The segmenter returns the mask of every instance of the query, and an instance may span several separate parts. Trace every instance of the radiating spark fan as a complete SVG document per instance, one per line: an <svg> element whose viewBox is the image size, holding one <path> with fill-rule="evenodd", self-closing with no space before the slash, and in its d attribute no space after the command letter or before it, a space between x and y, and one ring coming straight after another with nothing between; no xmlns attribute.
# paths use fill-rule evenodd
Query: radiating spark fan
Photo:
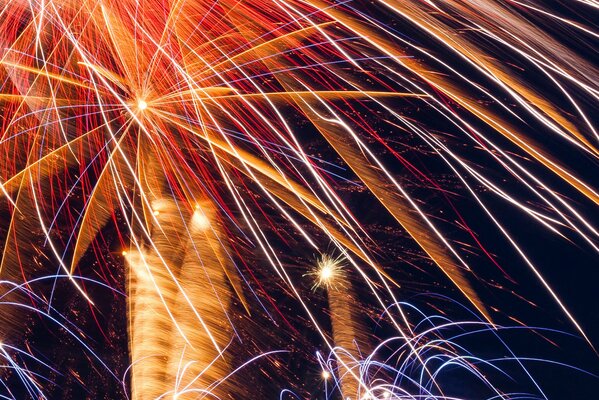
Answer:
<svg viewBox="0 0 599 400"><path fill-rule="evenodd" d="M349 205L333 170L336 164L346 168L342 176L370 195L373 209L388 213L388 225L397 224L490 324L493 312L477 291L469 248L499 265L455 207L450 190L394 147L405 132L420 143L406 151L426 154L455 178L502 238L516 251L583 337L590 338L480 193L487 192L507 202L542 228L597 251L598 232L575 203L599 204L599 195L585 170L569 163L538 132L596 166L599 153L589 103L599 100L599 70L556 37L556 31L533 23L538 16L596 40L594 27L538 7L532 2L458 1L423 2L386 0L337 2L314 0L270 1L134 0L21 0L0 2L0 183L6 207L0 279L18 287L3 286L0 322L7 327L0 341L14 337L21 322L16 304L46 305L52 315L52 294L35 293L29 282L54 274L70 278L74 291L95 306L79 273L86 255L95 252L100 276L109 269L98 254L105 229L115 230L123 248L127 280L131 390L133 399L227 397L234 369L229 347L236 339L235 302L250 316L253 292L239 263L252 248L260 252L262 262L246 268L265 270L284 285L332 352L336 350L340 390L346 398L373 396L360 373L361 351L370 347L355 281L367 289L379 308L396 307L385 315L417 360L413 327L397 299L397 270L380 267L380 248L363 223L366 206ZM332 332L328 334L301 293L279 249L288 235L296 236L317 254L332 245L340 258L321 257L316 279L327 295ZM426 204L431 192L440 199L471 241L463 246L445 232L448 223ZM408 114L425 108L453 135L451 139ZM480 160L460 151L460 146L480 149ZM522 192L514 192L498 176L511 178ZM309 150L310 141L318 142L320 156ZM39 384L30 383L29 393L42 393Z"/></svg>

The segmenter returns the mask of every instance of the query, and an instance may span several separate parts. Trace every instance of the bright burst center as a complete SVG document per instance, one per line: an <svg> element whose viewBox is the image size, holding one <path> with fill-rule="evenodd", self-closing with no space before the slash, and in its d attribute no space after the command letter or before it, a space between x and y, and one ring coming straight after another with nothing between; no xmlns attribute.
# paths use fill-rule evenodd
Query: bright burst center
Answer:
<svg viewBox="0 0 599 400"><path fill-rule="evenodd" d="M137 106L140 111L144 111L148 106L147 102L143 100L139 100Z"/></svg>
<svg viewBox="0 0 599 400"><path fill-rule="evenodd" d="M317 262L316 268L312 274L317 278L317 282L315 283L315 287L328 287L335 286L338 282L340 274L342 274L342 262L343 258L341 257L334 258L328 255L323 255Z"/></svg>
<svg viewBox="0 0 599 400"><path fill-rule="evenodd" d="M328 264L323 265L320 271L320 278L324 281L328 281L332 278L333 274L333 269L332 265Z"/></svg>
<svg viewBox="0 0 599 400"><path fill-rule="evenodd" d="M196 229L204 231L210 228L210 221L207 216L202 213L201 211L197 210L196 210L193 215L192 220L193 225Z"/></svg>

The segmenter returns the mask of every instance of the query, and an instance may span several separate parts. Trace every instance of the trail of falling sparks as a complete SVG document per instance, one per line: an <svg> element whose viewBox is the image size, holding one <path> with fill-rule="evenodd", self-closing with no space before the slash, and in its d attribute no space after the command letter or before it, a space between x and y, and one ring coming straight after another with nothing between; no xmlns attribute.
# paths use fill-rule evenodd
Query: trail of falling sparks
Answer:
<svg viewBox="0 0 599 400"><path fill-rule="evenodd" d="M0 268L0 321L8 327L0 338L1 359L10 360L9 349L39 362L31 353L2 343L18 336L19 309L35 310L77 337L76 329L53 309L54 286L61 276L95 309L80 272L88 267L80 263L92 249L97 256L104 229L112 226L125 249L132 399L228 397L228 378L237 371L227 350L236 337L232 304L237 300L251 317L253 301L265 299L281 312L254 273L256 269L284 287L337 358L339 383L344 398L390 397L397 387L368 389L361 367L366 363L360 351L367 343L366 327L359 324L359 298L347 276L357 277L385 314L412 359L422 363L422 379L435 379L420 352L416 332L396 294L398 271L381 268L377 241L369 236L362 208L346 204L330 154L342 161L342 179L354 180L402 229L491 325L495 309L486 303L473 284L477 268L467 255L480 252L511 279L456 207L450 189L394 146L406 133L420 142L405 153L429 154L457 179L501 238L538 279L581 335L593 346L584 329L494 209L489 196L508 203L541 228L599 252L599 231L576 205L598 206L599 195L587 172L567 160L579 158L596 167L599 137L591 116L599 99L598 68L558 39L562 23L584 37L599 37L594 26L527 1L414 1L336 2L316 0L229 1L171 0L64 0L0 1L0 188L7 205ZM331 245L344 261L325 255L319 260L319 284L326 287L332 334L322 326L289 268L282 247L291 236L321 255ZM42 396L43 387L29 370L9 361L33 398ZM447 136L404 113L427 108L447 131ZM247 266L252 281L248 283L235 262L258 250L261 262ZM444 199L445 221L429 206L423 188ZM453 220L470 238L467 244L444 233ZM54 285L50 293L37 293L30 283L52 277ZM94 266L96 276L108 276L112 271L99 255ZM308 148L313 140L321 141L318 158ZM594 2L582 1L580 7L594 8ZM474 149L482 155L474 157L463 148Z"/></svg>
<svg viewBox="0 0 599 400"><path fill-rule="evenodd" d="M364 326L360 323L359 308L354 306L359 302L352 287L351 283L345 271L342 257L334 258L328 255L323 255L317 262L317 269L315 273L317 280L317 285L326 288L332 326L333 342L336 350L335 354L338 362L338 370L341 392L344 399L362 399L361 391L367 393L364 389L360 387L359 364L355 361L362 359L361 354L369 354L369 339Z"/></svg>

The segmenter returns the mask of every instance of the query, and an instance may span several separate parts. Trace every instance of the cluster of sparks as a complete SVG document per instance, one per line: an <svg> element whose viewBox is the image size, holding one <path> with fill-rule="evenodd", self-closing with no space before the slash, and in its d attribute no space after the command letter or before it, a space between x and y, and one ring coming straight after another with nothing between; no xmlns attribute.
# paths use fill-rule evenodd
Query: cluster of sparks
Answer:
<svg viewBox="0 0 599 400"><path fill-rule="evenodd" d="M599 253L599 233L577 204L599 205L599 194L589 181L588 172L566 162L539 138L548 137L563 152L597 165L599 137L591 115L599 98L599 70L558 38L562 30L588 41L599 38L592 25L528 1L441 1L199 0L0 0L0 184L3 207L0 281L0 363L23 387L0 386L0 398L18 398L19 389L34 398L46 398L46 374L58 369L26 345L23 315L34 314L70 334L93 363L115 375L81 334L75 323L56 310L53 295L57 282L65 281L94 309L96 301L87 289L96 284L118 292L111 284L115 274L106 260L107 229L114 232L124 268L130 363L125 377L114 375L116 385L122 380L133 400L227 398L240 368L251 368L252 361L236 366L229 349L237 337L237 305L251 319L254 304L276 304L260 277L270 276L300 305L297 311L320 336L329 356L317 353L327 398L371 399L446 398L438 374L448 365L460 365L490 389L492 398L510 398L481 372L492 363L461 352L455 338L440 334L460 324L443 318L410 321L410 306L398 298L399 259L393 269L381 267L379 248L361 219L365 207L351 206L339 188L339 181L364 190L391 224L400 227L428 260L439 268L481 318L472 325L498 338L493 312L471 284L478 263L469 263L467 253L474 252L502 271L499 258L490 253L454 205L452 192L405 153L423 153L452 176L501 239L532 273L575 330L593 346L587 334L492 207L493 201L505 202L542 229ZM302 277L310 281L313 297L325 292L329 324L324 324L283 255L287 243L299 243L318 257L315 267L307 266ZM426 206L424 191L437 194L470 242L463 246L444 232L447 225ZM377 341L363 322L367 309L379 309L397 335ZM414 109L426 109L451 136L407 115ZM420 147L397 150L404 136L418 142ZM82 261L94 258L94 278L87 276ZM581 0L579 7L597 14L598 3ZM364 307L359 291L366 291L374 303ZM470 160L462 148L476 149L478 160ZM308 150L310 140L319 142L320 155ZM539 384L530 376L537 397L545 396ZM259 262L244 262L248 254L259 253ZM392 356L377 357L390 346L397 349ZM286 389L280 397L303 398ZM511 353L512 360L525 370L521 359ZM420 189L411 191L407 182L415 182Z"/></svg>

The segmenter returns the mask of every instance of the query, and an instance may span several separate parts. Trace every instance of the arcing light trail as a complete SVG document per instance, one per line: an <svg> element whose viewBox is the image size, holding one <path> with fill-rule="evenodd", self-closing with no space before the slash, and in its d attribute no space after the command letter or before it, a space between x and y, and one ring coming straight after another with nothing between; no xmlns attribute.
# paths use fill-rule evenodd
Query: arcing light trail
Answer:
<svg viewBox="0 0 599 400"><path fill-rule="evenodd" d="M0 268L0 320L8 327L0 338L3 358L33 397L43 397L43 383L32 371L13 363L7 351L23 353L40 365L42 359L19 347L20 306L37 309L79 339L76 327L52 308L53 293L39 293L39 279L61 280L67 277L93 310L97 305L86 289L91 283L77 276L83 259L93 251L97 276L111 276L99 246L107 226L117 230L125 261L131 388L133 399L226 397L236 369L228 347L237 339L235 302L252 318L254 300L276 304L253 271L272 276L301 307L301 313L336 358L327 378L334 375L345 398L410 398L394 382L370 381L364 370L388 367L365 360L370 350L356 285L367 291L394 328L411 365L421 363L422 383L411 385L425 395L443 397L442 385L398 296L397 273L381 266L376 241L369 233L360 208L349 205L326 167L342 162L347 176L366 190L486 320L485 329L493 327L494 312L472 285L478 266L468 261L469 251L480 252L498 268L503 268L456 208L447 188L391 144L407 132L420 142L410 152L425 152L455 177L500 237L533 273L576 330L593 346L585 331L493 207L493 201L504 200L541 229L599 252L597 228L578 208L579 203L599 204L599 195L587 172L566 160L580 156L596 167L598 135L591 114L599 97L598 68L559 40L563 24L587 41L597 37L595 27L528 2L400 1L307 1L93 0L0 1L0 102L2 109L0 145L0 183L7 210ZM321 257L315 279L315 292L325 289L332 331L328 333L282 255L287 236L295 236ZM413 191L404 182L413 181L444 198L443 210L453 216L471 241L463 246L445 231L448 226L427 205L421 190ZM472 361L447 341L434 349L451 352L453 359L484 380ZM448 135L403 112L422 108L429 110ZM340 162L308 151L308 137L319 137L323 154L335 154ZM256 266L241 263L248 252L260 252ZM486 381L499 397L509 397ZM579 5L594 14L590 2ZM331 245L338 259L326 254ZM542 398L544 391L530 378Z"/></svg>

